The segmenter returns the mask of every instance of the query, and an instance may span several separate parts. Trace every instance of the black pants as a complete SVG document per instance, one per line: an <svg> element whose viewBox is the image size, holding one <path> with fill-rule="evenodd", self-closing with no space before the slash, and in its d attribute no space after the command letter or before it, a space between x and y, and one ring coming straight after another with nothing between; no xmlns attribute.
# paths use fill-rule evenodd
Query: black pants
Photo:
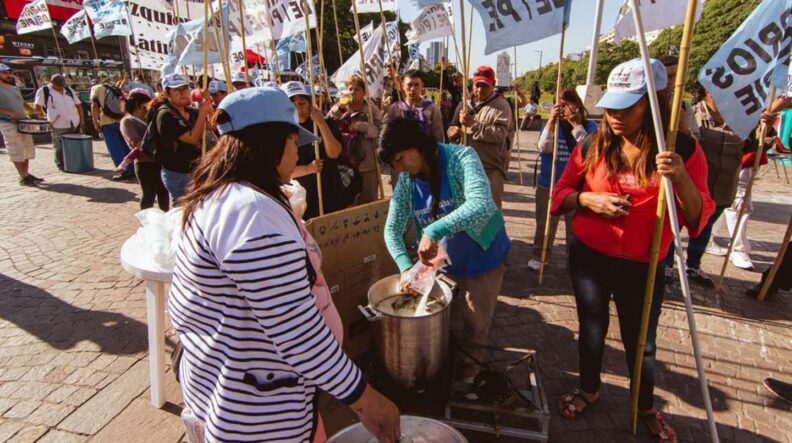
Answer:
<svg viewBox="0 0 792 443"><path fill-rule="evenodd" d="M609 303L612 295L616 305L623 344L631 379L634 364L642 311L648 264L609 257L590 248L573 237L570 247L570 266L579 322L579 341L580 387L584 392L593 393L599 390L601 382L600 376L606 335L609 324ZM644 411L653 408L653 396L656 346L655 337L665 288L663 274L665 265L659 262L655 283L653 304L651 308L647 340L644 352L639 399L639 408Z"/></svg>
<svg viewBox="0 0 792 443"><path fill-rule="evenodd" d="M135 165L135 171L142 189L142 196L140 202L140 206L141 210L153 207L156 198L160 210L168 211L169 207L169 194L162 181L160 173L160 165L156 162L137 162Z"/></svg>
<svg viewBox="0 0 792 443"><path fill-rule="evenodd" d="M792 243L790 243L781 262L778 270L775 276L774 280L771 284L771 288L786 290L792 289ZM764 271L761 279L761 283L765 282L769 275L769 274L772 267Z"/></svg>

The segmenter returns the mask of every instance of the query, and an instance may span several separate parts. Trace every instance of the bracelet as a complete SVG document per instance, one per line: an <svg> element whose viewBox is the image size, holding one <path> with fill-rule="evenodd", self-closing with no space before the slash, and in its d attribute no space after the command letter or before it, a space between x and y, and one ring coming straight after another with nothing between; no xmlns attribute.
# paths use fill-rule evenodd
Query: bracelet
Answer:
<svg viewBox="0 0 792 443"><path fill-rule="evenodd" d="M582 191L579 191L576 196L576 209L582 208L581 202L580 201L580 197L582 193Z"/></svg>

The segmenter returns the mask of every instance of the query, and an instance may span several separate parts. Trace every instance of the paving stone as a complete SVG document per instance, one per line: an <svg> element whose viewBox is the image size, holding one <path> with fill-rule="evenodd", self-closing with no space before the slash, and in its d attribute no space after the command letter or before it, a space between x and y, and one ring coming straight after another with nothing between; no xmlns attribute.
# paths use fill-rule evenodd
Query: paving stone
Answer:
<svg viewBox="0 0 792 443"><path fill-rule="evenodd" d="M30 415L25 419L32 423L43 425L49 428L55 427L59 423L75 409L75 407L67 405L60 405L45 402Z"/></svg>
<svg viewBox="0 0 792 443"><path fill-rule="evenodd" d="M37 441L37 443L80 443L88 441L88 437L81 435L67 432L56 429L50 429L46 434Z"/></svg>
<svg viewBox="0 0 792 443"><path fill-rule="evenodd" d="M20 430L28 425L27 423L17 420L7 420L0 423L0 441L12 441L12 437L20 431Z"/></svg>
<svg viewBox="0 0 792 443"><path fill-rule="evenodd" d="M35 442L49 430L44 426L37 425L39 426L33 426L27 427L21 430L12 438L15 443L30 443Z"/></svg>
<svg viewBox="0 0 792 443"><path fill-rule="evenodd" d="M4 417L14 419L25 419L32 413L40 406L41 406L41 402L35 401L23 400L16 403L13 407L6 411L3 415Z"/></svg>

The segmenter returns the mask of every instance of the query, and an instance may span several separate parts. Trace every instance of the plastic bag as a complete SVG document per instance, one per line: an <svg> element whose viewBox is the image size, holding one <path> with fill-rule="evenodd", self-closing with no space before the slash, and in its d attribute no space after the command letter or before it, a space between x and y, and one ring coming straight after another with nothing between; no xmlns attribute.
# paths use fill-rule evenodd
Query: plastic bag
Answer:
<svg viewBox="0 0 792 443"><path fill-rule="evenodd" d="M435 283L438 272L445 267L450 265L451 263L446 251L442 246L438 245L438 253L431 261L432 265L428 266L419 261L405 274L402 277L399 284L399 288L404 292L408 292L413 291L425 296L428 295Z"/></svg>
<svg viewBox="0 0 792 443"><path fill-rule="evenodd" d="M281 185L281 189L289 199L290 206L296 217L302 219L304 214L307 209L307 192L298 181L293 180L288 184Z"/></svg>
<svg viewBox="0 0 792 443"><path fill-rule="evenodd" d="M135 236L145 256L143 262L152 263L158 269L169 271L173 269L178 242L181 232L181 224L182 212L181 208L174 208L166 213L157 208L150 208L138 212L134 216L140 221L141 225Z"/></svg>

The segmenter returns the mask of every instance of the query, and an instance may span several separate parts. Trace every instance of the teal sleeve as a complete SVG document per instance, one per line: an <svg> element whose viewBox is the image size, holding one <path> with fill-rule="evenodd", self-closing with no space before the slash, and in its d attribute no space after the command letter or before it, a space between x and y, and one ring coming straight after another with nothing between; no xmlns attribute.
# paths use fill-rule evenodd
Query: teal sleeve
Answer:
<svg viewBox="0 0 792 443"><path fill-rule="evenodd" d="M497 213L498 209L491 197L491 192L488 180L482 165L478 156L472 148L463 148L449 157L449 161L447 174L451 180L461 180L465 202L447 215L436 221L424 229L424 234L433 241L438 241L445 237L479 226L485 225L490 218ZM461 201L460 195L455 198Z"/></svg>
<svg viewBox="0 0 792 443"><path fill-rule="evenodd" d="M413 265L408 253L404 242L403 237L407 222L410 216L411 208L411 200L410 185L411 181L407 175L403 173L400 177L391 199L387 220L386 221L384 234L386 247L402 273Z"/></svg>

